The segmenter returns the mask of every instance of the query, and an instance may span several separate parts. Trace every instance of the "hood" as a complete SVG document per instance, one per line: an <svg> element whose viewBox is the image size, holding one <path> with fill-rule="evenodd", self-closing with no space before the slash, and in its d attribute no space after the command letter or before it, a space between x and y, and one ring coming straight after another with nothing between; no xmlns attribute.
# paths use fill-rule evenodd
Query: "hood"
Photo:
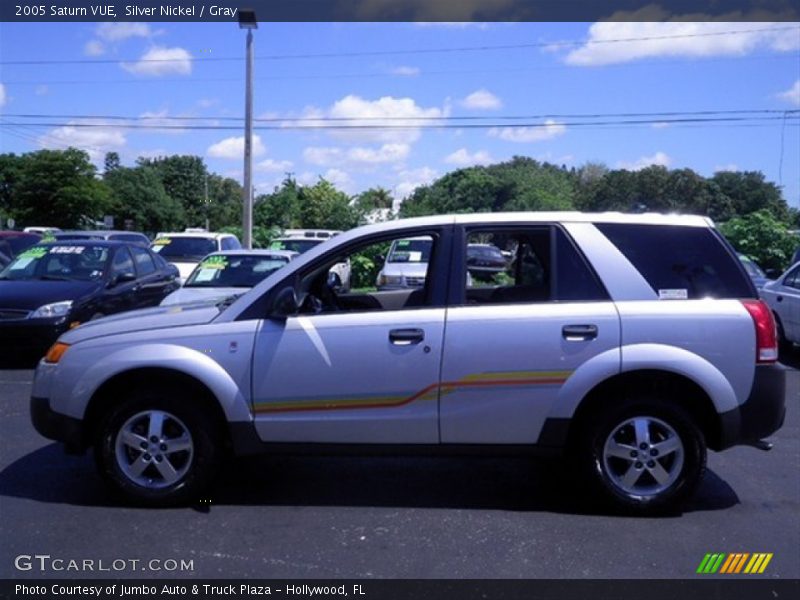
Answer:
<svg viewBox="0 0 800 600"><path fill-rule="evenodd" d="M102 288L103 283L95 281L69 281L25 280L15 281L7 280L0 280L0 307L32 311L44 305L56 302L71 300L77 301L96 292Z"/></svg>
<svg viewBox="0 0 800 600"><path fill-rule="evenodd" d="M221 313L214 303L204 303L184 306L168 306L129 311L87 322L61 336L60 340L68 344L72 344L89 339L111 335L164 328L169 328L205 324L211 321Z"/></svg>
<svg viewBox="0 0 800 600"><path fill-rule="evenodd" d="M251 288L233 287L183 287L168 295L161 303L162 306L190 303L201 301L221 300L233 295L237 296L248 292Z"/></svg>
<svg viewBox="0 0 800 600"><path fill-rule="evenodd" d="M399 262L397 263L386 263L381 271L382 275L391 276L418 277L423 278L425 277L428 269L428 263L407 263Z"/></svg>

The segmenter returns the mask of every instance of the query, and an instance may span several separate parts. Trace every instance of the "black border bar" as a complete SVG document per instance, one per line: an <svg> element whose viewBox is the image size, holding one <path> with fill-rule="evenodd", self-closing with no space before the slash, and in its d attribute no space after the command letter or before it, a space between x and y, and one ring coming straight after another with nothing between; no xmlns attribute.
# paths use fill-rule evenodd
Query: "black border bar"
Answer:
<svg viewBox="0 0 800 600"><path fill-rule="evenodd" d="M113 22L132 21L155 22L237 22L239 9L254 9L258 22L420 22L533 22L656 21L676 19L700 22L716 20L757 22L774 21L788 22L800 20L799 0L453 0L1 0L0 5L0 22L89 22L98 21Z"/></svg>

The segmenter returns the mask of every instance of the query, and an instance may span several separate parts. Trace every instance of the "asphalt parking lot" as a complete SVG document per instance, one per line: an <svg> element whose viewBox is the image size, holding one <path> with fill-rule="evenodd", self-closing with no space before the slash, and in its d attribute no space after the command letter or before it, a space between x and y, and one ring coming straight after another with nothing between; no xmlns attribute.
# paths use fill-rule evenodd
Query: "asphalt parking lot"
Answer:
<svg viewBox="0 0 800 600"><path fill-rule="evenodd" d="M64 456L59 446L40 437L29 424L28 407L32 370L0 370L0 571L1 578L92 577L411 578L692 578L705 553L768 552L775 554L763 577L800 578L800 372L792 370L787 381L787 424L771 439L776 443L771 453L742 447L709 456L709 469L695 500L682 515L655 519L614 516L588 509L565 484L570 476L557 461L522 459L260 457L232 462L207 501L191 508L150 510L116 506L95 474L91 457ZM21 555L51 555L28 570L17 570L14 559ZM52 567L92 559L94 571L57 571ZM192 570L167 571L174 563L191 561Z"/></svg>

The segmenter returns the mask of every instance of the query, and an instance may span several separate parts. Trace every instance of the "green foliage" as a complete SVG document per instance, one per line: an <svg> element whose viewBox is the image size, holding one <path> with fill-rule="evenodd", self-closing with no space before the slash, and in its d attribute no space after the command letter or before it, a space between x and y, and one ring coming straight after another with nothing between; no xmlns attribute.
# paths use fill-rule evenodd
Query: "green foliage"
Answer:
<svg viewBox="0 0 800 600"><path fill-rule="evenodd" d="M394 201L390 191L381 187L373 187L359 194L355 198L355 203L358 208L366 214L377 209L391 209Z"/></svg>
<svg viewBox="0 0 800 600"><path fill-rule="evenodd" d="M383 243L372 244L351 256L351 289L357 289L374 288L378 274L383 266L385 257L387 254L390 246L390 242L381 242Z"/></svg>
<svg viewBox="0 0 800 600"><path fill-rule="evenodd" d="M300 206L300 188L294 179L288 178L283 181L281 187L275 189L273 193L259 196L255 202L253 219L255 224L264 227L276 227L280 229L289 229L301 227Z"/></svg>
<svg viewBox="0 0 800 600"><path fill-rule="evenodd" d="M140 158L136 161L138 166L151 167L158 175L167 194L181 205L185 214L185 227L205 227L206 209L204 202L207 171L202 159L196 156L182 155L174 155L155 158Z"/></svg>
<svg viewBox="0 0 800 600"><path fill-rule="evenodd" d="M721 225L720 230L738 251L751 257L764 269L776 269L781 271L788 267L793 253L798 244L798 238L793 234L789 233L785 224L777 220L773 214L767 209L762 209L741 217L736 217Z"/></svg>
<svg viewBox="0 0 800 600"><path fill-rule="evenodd" d="M185 220L183 209L174 199L167 194L157 173L150 167L125 168L118 166L112 170L107 169L104 179L112 194L113 207L110 212L115 218L115 223L118 228L124 228L126 219L132 221L130 229L151 233L181 229Z"/></svg>
<svg viewBox="0 0 800 600"><path fill-rule="evenodd" d="M273 228L267 228L253 225L253 248L268 248L272 240L279 236L280 230ZM218 231L224 233L230 233L236 235L240 242L243 240L243 228L237 225L235 226L232 225L219 228Z"/></svg>
<svg viewBox="0 0 800 600"><path fill-rule="evenodd" d="M322 228L344 230L350 229L358 225L362 216L356 207L351 206L349 197L341 191L337 190L333 184L322 177L314 186L303 186L299 192L301 228Z"/></svg>
<svg viewBox="0 0 800 600"><path fill-rule="evenodd" d="M223 178L215 174L210 174L207 179L208 201L202 203L202 224L208 219L210 231L216 231L225 226L239 222L242 218L243 188L238 182L230 178Z"/></svg>
<svg viewBox="0 0 800 600"><path fill-rule="evenodd" d="M782 196L780 188L772 182L767 182L763 173L750 171L742 172L723 171L715 173L712 179L722 193L731 200L732 215L745 215L765 208L777 219L784 222L788 222L790 218L788 206Z"/></svg>
<svg viewBox="0 0 800 600"><path fill-rule="evenodd" d="M8 204L8 212L16 219L18 226L33 225L55 226L67 229L72 228L93 227L95 221L101 219L111 207L110 194L106 185L96 178L96 169L89 160L88 154L73 147L66 150L42 150L23 155L16 161L5 156L0 174L0 181L12 183L0 186L8 188L3 193Z"/></svg>

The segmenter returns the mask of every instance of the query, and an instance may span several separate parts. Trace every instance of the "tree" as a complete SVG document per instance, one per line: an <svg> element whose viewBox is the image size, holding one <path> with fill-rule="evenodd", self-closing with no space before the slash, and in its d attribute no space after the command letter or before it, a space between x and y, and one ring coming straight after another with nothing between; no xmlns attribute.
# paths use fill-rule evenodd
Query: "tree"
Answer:
<svg viewBox="0 0 800 600"><path fill-rule="evenodd" d="M371 188L356 196L355 203L363 212L367 213L379 209L392 209L394 200L389 190L379 186Z"/></svg>
<svg viewBox="0 0 800 600"><path fill-rule="evenodd" d="M216 231L223 227L230 226L240 223L242 219L242 206L243 188L235 179L221 177L212 173L208 178L208 202L203 204L203 224L208 218L210 230Z"/></svg>
<svg viewBox="0 0 800 600"><path fill-rule="evenodd" d="M112 213L115 218L115 222L121 225L127 220L132 221L132 229L151 233L182 228L185 219L182 207L165 190L157 173L150 167L141 166L134 168L118 167L105 173L105 180L111 191L113 203Z"/></svg>
<svg viewBox="0 0 800 600"><path fill-rule="evenodd" d="M314 228L346 230L357 226L362 216L358 210L351 205L349 197L344 193L336 189L332 183L321 177L314 186L305 186L300 189L299 195L301 227L306 228Z"/></svg>
<svg viewBox="0 0 800 600"><path fill-rule="evenodd" d="M781 271L788 267L792 256L798 244L798 238L789 232L785 224L780 221L767 209L760 210L740 217L736 217L721 225L720 230L738 251L751 257L764 269L774 269Z"/></svg>
<svg viewBox="0 0 800 600"><path fill-rule="evenodd" d="M167 193L181 205L185 213L186 226L205 226L206 208L204 203L207 172L205 165L200 157L187 155L173 155L173 156L153 158L141 158L137 159L137 165L142 166L152 167L158 175Z"/></svg>
<svg viewBox="0 0 800 600"><path fill-rule="evenodd" d="M275 227L282 230L286 229L297 228L301 227L300 202L300 187L293 178L287 177L282 183L280 187L276 188L273 193L259 196L254 203L254 213L253 220L256 225L267 228Z"/></svg>
<svg viewBox="0 0 800 600"><path fill-rule="evenodd" d="M0 154L0 221L1 219L0 228L5 227L5 220L11 215L12 205L12 195L17 185L21 175L21 170L24 158L11 153L12 154Z"/></svg>
<svg viewBox="0 0 800 600"><path fill-rule="evenodd" d="M786 201L782 196L780 188L772 182L767 182L763 173L750 171L740 172L723 171L715 173L712 179L718 186L721 192L730 198L734 214L741 216L764 209L766 209L781 222L789 222L791 217Z"/></svg>
<svg viewBox="0 0 800 600"><path fill-rule="evenodd" d="M109 152L105 154L104 165L104 175L109 173L119 168L120 166L120 158L118 152Z"/></svg>
<svg viewBox="0 0 800 600"><path fill-rule="evenodd" d="M96 169L85 152L74 148L63 150L43 150L23 155L11 195L10 211L20 225L43 225L64 228L76 228L91 227L106 214L111 205L109 189L104 182L96 178Z"/></svg>

